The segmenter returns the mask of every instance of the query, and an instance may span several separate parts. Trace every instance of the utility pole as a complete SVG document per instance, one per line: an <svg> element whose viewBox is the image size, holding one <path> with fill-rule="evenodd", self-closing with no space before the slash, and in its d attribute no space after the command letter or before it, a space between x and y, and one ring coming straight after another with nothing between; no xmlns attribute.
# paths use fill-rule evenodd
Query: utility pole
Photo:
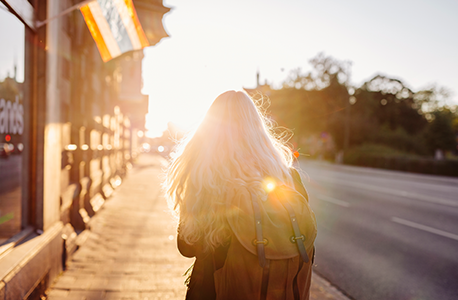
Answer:
<svg viewBox="0 0 458 300"><path fill-rule="evenodd" d="M352 103L355 99L353 95L354 93L354 88L350 87L348 90L348 96L346 103L346 109L345 122L344 141L344 152L348 150L349 146L350 132L350 116L351 107Z"/></svg>

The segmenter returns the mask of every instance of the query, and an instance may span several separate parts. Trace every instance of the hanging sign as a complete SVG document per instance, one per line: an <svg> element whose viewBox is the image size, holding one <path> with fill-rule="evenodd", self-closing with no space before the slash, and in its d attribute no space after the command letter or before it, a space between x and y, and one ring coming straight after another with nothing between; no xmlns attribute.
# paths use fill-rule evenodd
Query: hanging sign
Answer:
<svg viewBox="0 0 458 300"><path fill-rule="evenodd" d="M81 7L80 10L83 16L91 34L97 46L103 61L106 62L126 52L134 50L139 50L149 46L148 41L139 21L132 0L96 0Z"/></svg>

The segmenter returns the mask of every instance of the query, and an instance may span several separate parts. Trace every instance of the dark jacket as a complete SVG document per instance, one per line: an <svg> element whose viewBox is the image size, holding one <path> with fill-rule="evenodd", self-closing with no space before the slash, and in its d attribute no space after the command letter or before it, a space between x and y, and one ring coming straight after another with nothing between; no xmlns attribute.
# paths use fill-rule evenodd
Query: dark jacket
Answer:
<svg viewBox="0 0 458 300"><path fill-rule="evenodd" d="M188 300L211 300L216 299L215 283L214 276L215 271L219 270L224 266L228 251L230 246L230 242L225 246L218 247L213 253L209 251L204 252L202 242L198 242L192 245L187 244L180 236L179 231L177 241L179 250L182 255L189 258L196 257L187 291L186 298ZM302 194L308 201L308 195L302 183L299 173L294 169L292 169L292 173L296 190ZM307 282L307 286L310 286L311 267L310 263L310 270L306 270ZM257 265L257 260L254 261Z"/></svg>

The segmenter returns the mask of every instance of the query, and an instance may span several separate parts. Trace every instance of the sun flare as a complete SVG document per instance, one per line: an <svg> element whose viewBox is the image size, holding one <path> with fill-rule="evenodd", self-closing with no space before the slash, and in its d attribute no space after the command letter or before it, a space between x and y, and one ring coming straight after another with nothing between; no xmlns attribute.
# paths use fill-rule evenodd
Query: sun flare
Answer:
<svg viewBox="0 0 458 300"><path fill-rule="evenodd" d="M270 193L271 192L275 189L277 185L275 180L273 178L267 177L263 182L263 186L266 192Z"/></svg>

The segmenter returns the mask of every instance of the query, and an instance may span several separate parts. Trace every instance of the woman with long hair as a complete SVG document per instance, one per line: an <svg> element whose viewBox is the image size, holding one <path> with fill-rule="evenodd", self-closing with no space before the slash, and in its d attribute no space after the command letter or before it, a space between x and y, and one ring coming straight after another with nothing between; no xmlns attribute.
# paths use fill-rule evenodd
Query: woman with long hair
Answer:
<svg viewBox="0 0 458 300"><path fill-rule="evenodd" d="M294 157L290 149L274 134L269 122L246 93L238 91L228 91L217 97L209 109L203 121L193 134L184 139L177 147L167 172L164 184L169 204L179 215L178 238L178 249L185 257L196 257L188 287L186 299L260 299L263 271L263 267L259 266L257 255L245 250L241 241L245 233L236 216L242 211L241 207L251 207L251 201L266 202L271 185L285 185L301 193L308 207L308 196L303 186L299 175L292 165ZM269 260L268 286L266 287L268 299L308 299L311 275L311 260L304 264L298 252L294 257L286 259L275 259ZM313 257L313 242L316 235L316 227L313 216L309 243L306 248L308 257ZM255 277L260 274L259 279L242 277ZM252 212L253 208L246 209Z"/></svg>

